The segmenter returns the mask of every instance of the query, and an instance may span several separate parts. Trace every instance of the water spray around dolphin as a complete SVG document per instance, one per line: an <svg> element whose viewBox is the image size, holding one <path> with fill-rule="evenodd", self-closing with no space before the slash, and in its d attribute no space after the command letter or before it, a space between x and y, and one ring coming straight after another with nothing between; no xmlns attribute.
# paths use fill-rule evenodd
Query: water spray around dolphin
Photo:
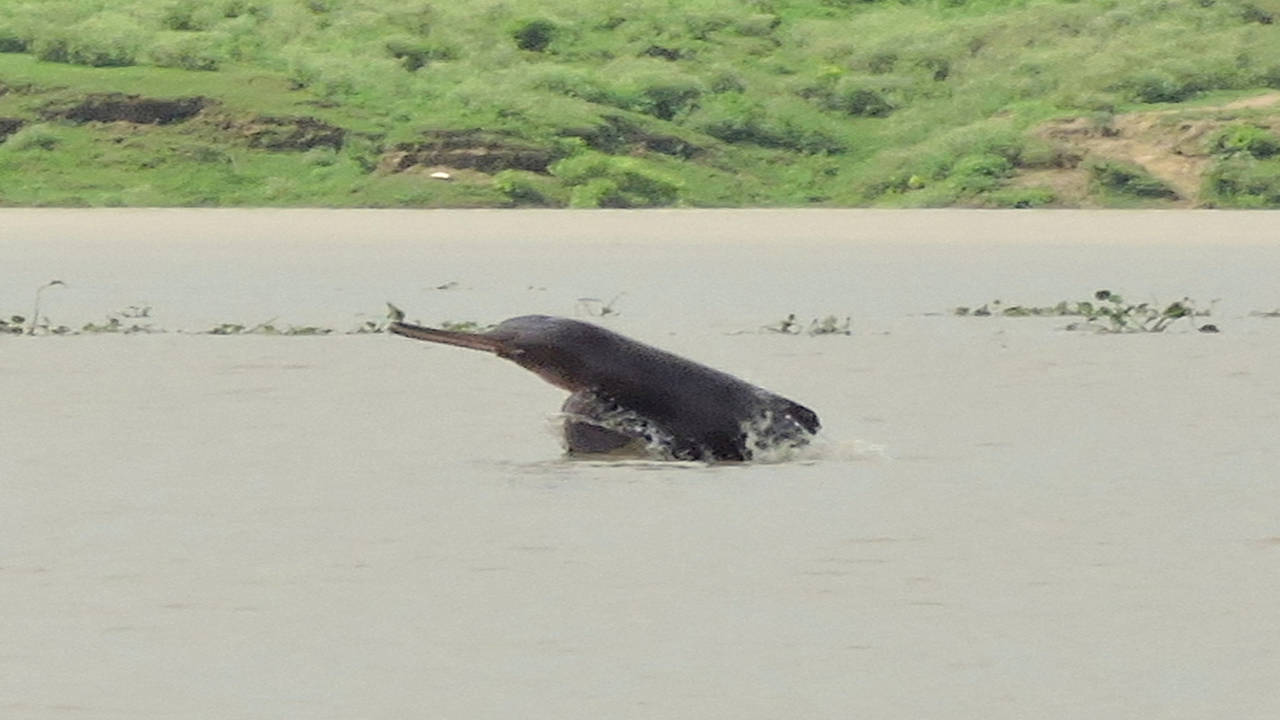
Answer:
<svg viewBox="0 0 1280 720"><path fill-rule="evenodd" d="M389 332L411 338L490 352L514 362L571 394L563 405L565 442L571 454L602 453L635 446L671 459L707 461L746 461L804 446L821 427L817 415L807 407L712 368L631 339L597 325L572 319L530 314L506 320L489 330L473 333L424 327L397 321L389 324Z"/></svg>

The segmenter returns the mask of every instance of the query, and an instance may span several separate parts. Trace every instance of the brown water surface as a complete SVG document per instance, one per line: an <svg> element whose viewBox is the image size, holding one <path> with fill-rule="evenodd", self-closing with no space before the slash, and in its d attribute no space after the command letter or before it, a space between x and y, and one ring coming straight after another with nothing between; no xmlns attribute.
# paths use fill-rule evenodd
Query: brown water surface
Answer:
<svg viewBox="0 0 1280 720"><path fill-rule="evenodd" d="M973 718L1280 718L1280 372L1280 320L1255 314L1280 308L1280 215L1212 212L698 211L627 212L37 211L0 210L0 313L29 313L35 287L60 278L41 298L51 321L76 326L130 306L150 306L154 326L195 332L226 322L354 328L396 302L413 320L489 322L533 312L583 317L742 376L815 408L826 425L817 447L795 462L745 465L572 461L561 457L553 419L564 393L495 357L381 335L223 337L182 333L0 339L0 716L18 718ZM1185 320L1160 335L1066 332L1063 318L955 318L954 306L1086 299L1100 287L1161 304L1188 295L1212 310L1219 334L1199 333ZM758 331L786 317L850 316L852 336L786 336Z"/></svg>

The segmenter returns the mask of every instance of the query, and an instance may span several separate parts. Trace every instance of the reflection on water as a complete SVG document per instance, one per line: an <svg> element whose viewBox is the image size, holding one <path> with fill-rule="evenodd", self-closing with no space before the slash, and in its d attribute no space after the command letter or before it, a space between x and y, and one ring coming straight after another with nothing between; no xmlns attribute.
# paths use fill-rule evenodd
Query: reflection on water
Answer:
<svg viewBox="0 0 1280 720"><path fill-rule="evenodd" d="M578 297L619 298L616 313L595 321L798 399L821 415L825 429L799 460L769 465L565 459L554 412L564 394L496 357L372 336L226 337L179 335L0 338L2 416L0 594L0 708L20 718L89 717L738 717L1271 717L1280 712L1279 542L1277 500L1280 323L1252 312L1279 307L1269 215L1193 213L858 213L448 214L127 212L46 214L3 211L0 234L9 264L0 273L0 313L28 306L32 289L56 276L69 284L46 311L66 323L147 301L166 328L263 321L336 324L381 311L389 298L421 320L494 320L535 311L574 315ZM1213 298L1219 334L1100 335L1062 331L1056 318L957 318L949 308L997 299L1047 305L1101 288L1152 299ZM748 332L788 315L852 317L850 337Z"/></svg>

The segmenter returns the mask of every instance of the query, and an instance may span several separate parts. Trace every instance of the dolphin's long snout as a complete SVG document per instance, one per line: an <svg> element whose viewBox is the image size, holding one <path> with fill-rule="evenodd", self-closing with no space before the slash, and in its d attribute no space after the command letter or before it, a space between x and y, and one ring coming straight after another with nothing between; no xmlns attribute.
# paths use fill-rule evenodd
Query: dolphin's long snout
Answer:
<svg viewBox="0 0 1280 720"><path fill-rule="evenodd" d="M498 353L503 347L503 342L482 334L444 330L419 326L401 322L394 322L389 325L388 329L391 333L419 340L452 345L489 352Z"/></svg>

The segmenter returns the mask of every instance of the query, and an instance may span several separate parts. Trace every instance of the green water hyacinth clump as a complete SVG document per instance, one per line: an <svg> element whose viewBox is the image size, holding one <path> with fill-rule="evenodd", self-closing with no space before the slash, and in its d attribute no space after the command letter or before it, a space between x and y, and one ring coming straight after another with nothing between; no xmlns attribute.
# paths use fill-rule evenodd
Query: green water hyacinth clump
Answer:
<svg viewBox="0 0 1280 720"><path fill-rule="evenodd" d="M1210 315L1209 309L1199 309L1189 297L1167 304L1145 302L1129 303L1120 295L1104 289L1096 291L1091 300L1073 301L1061 301L1053 305L1043 306L1008 304L998 300L973 308L963 306L955 308L954 314L958 316L983 317L1063 317L1081 318L1066 325L1067 330L1089 330L1108 333L1157 333L1165 331L1176 321L1185 318L1197 330L1208 333L1218 332L1217 326L1210 324L1196 325L1196 319Z"/></svg>
<svg viewBox="0 0 1280 720"><path fill-rule="evenodd" d="M791 313L778 322L764 326L762 330L769 333L792 335L806 334L811 336L828 335L851 335L851 319L848 315L842 318L832 315L812 319L808 324L797 318L797 314Z"/></svg>
<svg viewBox="0 0 1280 720"><path fill-rule="evenodd" d="M0 318L0 334L19 335L25 332L25 326L26 320L23 316L17 315L13 315L6 318Z"/></svg>

